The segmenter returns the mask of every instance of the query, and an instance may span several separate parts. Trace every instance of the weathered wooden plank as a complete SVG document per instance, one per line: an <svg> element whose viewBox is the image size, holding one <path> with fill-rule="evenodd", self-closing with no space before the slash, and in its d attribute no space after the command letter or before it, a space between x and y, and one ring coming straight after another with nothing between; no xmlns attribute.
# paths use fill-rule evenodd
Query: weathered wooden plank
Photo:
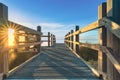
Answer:
<svg viewBox="0 0 120 80"><path fill-rule="evenodd" d="M32 43L27 43L15 46L8 47L11 48L18 48L27 47L35 45L39 45L43 42L36 42Z"/></svg>
<svg viewBox="0 0 120 80"><path fill-rule="evenodd" d="M82 28L77 31L75 31L75 32L71 34L66 36L66 38L72 36L72 35L76 35L82 33L92 30L99 28L101 27L98 25L98 21L96 21L91 24L89 24L89 25Z"/></svg>
<svg viewBox="0 0 120 80"><path fill-rule="evenodd" d="M42 40L42 42L48 42L48 40Z"/></svg>
<svg viewBox="0 0 120 80"><path fill-rule="evenodd" d="M85 63L92 71L96 76L100 77L100 76L99 72L89 65L84 59L73 50L71 50L73 49L67 46L73 53Z"/></svg>
<svg viewBox="0 0 120 80"><path fill-rule="evenodd" d="M6 79L77 79L81 80L85 79L86 80L86 79L90 80L88 79L95 80L99 80L98 77L97 78L83 61L82 63L82 60L78 58L63 44L58 44L54 47L50 47L42 48L42 52L35 58L30 62L25 65L20 69L15 72Z"/></svg>
<svg viewBox="0 0 120 80"><path fill-rule="evenodd" d="M48 37L48 35L43 35L40 37Z"/></svg>
<svg viewBox="0 0 120 80"><path fill-rule="evenodd" d="M100 51L100 45L96 44L92 44L84 43L80 43L80 46L87 47L98 51L99 49Z"/></svg>
<svg viewBox="0 0 120 80"><path fill-rule="evenodd" d="M32 34L38 34L38 35L42 34L37 31L24 26L13 22L12 21L8 21L8 23L7 21L5 25L9 26L7 27L15 28L16 30L20 30L28 32Z"/></svg>
<svg viewBox="0 0 120 80"><path fill-rule="evenodd" d="M68 40L64 40L67 42L79 45L80 43L81 42L72 41Z"/></svg>
<svg viewBox="0 0 120 80"><path fill-rule="evenodd" d="M120 39L120 25L111 20L107 18L104 18L100 20L100 26L104 26L108 29L116 36Z"/></svg>
<svg viewBox="0 0 120 80"><path fill-rule="evenodd" d="M120 74L120 66L119 62L115 59L111 53L113 52L111 51L107 48L106 47L102 47L102 50L107 56L116 69Z"/></svg>
<svg viewBox="0 0 120 80"><path fill-rule="evenodd" d="M114 58L112 54L106 47L98 45L99 44L92 44L80 43L80 46L82 46L90 48L96 50L102 50L102 52L104 52L112 63L119 73L120 73L120 65L118 61Z"/></svg>

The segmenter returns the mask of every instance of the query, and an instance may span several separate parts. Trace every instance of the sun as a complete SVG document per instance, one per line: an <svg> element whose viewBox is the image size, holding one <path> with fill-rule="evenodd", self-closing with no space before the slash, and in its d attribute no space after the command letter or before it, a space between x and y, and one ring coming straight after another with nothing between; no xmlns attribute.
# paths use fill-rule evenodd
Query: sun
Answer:
<svg viewBox="0 0 120 80"><path fill-rule="evenodd" d="M14 39L15 41L14 31L15 33L14 29L10 28L8 28L8 46L14 46L15 45L14 41L15 43Z"/></svg>

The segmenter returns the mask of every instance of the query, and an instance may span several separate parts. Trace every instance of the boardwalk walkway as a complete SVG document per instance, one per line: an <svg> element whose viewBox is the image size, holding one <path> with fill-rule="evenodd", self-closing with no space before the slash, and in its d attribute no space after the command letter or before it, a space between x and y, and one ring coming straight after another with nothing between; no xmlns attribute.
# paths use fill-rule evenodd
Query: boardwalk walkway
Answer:
<svg viewBox="0 0 120 80"><path fill-rule="evenodd" d="M85 64L70 51L65 45L66 44L56 44L56 46L52 47L48 47L42 48L42 50L40 54L30 62L28 63L19 70L17 71L6 79L6 80L10 80L15 79L13 80L20 79L34 79L32 80L37 79L53 79L57 80L55 79L73 80L77 79L78 80L101 80L97 78Z"/></svg>

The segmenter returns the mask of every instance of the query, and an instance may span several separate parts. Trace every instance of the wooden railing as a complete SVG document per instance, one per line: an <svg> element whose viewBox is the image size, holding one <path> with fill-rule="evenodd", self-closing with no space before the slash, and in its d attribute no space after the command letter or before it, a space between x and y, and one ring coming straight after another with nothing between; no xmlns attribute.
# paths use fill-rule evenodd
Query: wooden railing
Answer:
<svg viewBox="0 0 120 80"><path fill-rule="evenodd" d="M98 21L94 22L91 24L87 26L80 29L79 28L77 25L75 31L72 30L66 34L64 39L66 44L70 49L76 53L80 52L80 49L79 49L81 46L93 49L98 51L98 69L97 73L98 72L100 77L102 76L104 80L120 80L120 25L117 23L113 21L114 20L106 16L107 12L106 14L106 3L103 3L103 4L99 6L99 16L98 14L99 18ZM99 44L82 43L81 42L79 38L80 38L79 35L81 35L83 33L94 30L98 28Z"/></svg>
<svg viewBox="0 0 120 80"><path fill-rule="evenodd" d="M2 25L1 24L0 30L1 34L3 33L7 33L8 32L4 32L7 31L9 28L14 29L15 33L14 32L15 39L14 37L15 42L14 40L14 45L10 46L8 44L8 38L7 36L4 38L6 38L5 40L7 41L3 42L5 41L1 41L4 40L2 37L4 35L1 35L1 39L0 37L1 42L0 45L1 45L0 48L1 52L0 50L0 65L1 65L0 69L0 73L4 74L5 75L9 75L7 74L9 71L9 67L8 62L9 56L8 58L10 48L11 49L15 49L15 51L19 52L17 51L21 48L27 48L27 52L29 51L30 47L30 46L34 46L33 48L37 50L37 53L39 53L41 48L41 43L46 42L46 41L41 41L41 38L44 37L42 32L41 31L41 27L39 26L37 27L37 31L34 30L18 24L12 22L11 24L10 21L6 24ZM48 37L49 41L47 39L48 44L50 44L47 46L51 46L55 44L56 40L55 35L51 34L50 36L50 34L46 37ZM26 40L22 41L19 41L20 37L21 36ZM5 27L7 26L6 30L7 28L7 30L4 31L4 30ZM28 39L32 39L31 41ZM7 35L8 35L9 34L5 34Z"/></svg>
<svg viewBox="0 0 120 80"><path fill-rule="evenodd" d="M5 4L0 3L0 7L1 5L0 9L1 13L0 11L1 15L0 16L0 80L3 78L1 77L5 77L9 75L9 50L11 50L11 49L15 51L16 52L22 51L21 47L22 48L24 48L24 53L25 51L28 52L32 52L28 49L33 49L33 52L34 50L37 54L40 53L41 49L41 43L43 42L47 42L45 41L41 41L42 36L43 37L48 37L47 43L48 41L48 46L52 46L53 45L57 42L56 41L55 35L49 33L47 36L44 36L42 32L41 31L41 27L39 26L37 26L37 31L33 29L31 29L22 25L18 24L8 20L7 15L8 17L7 13L8 15L7 11L8 12L7 6L3 5ZM12 43L12 45L8 45L9 43L9 38L11 38L12 36L12 40L15 40ZM12 35L9 36L9 29L13 29L11 30L15 32L13 33L12 31ZM12 69L10 72L13 71Z"/></svg>
<svg viewBox="0 0 120 80"><path fill-rule="evenodd" d="M56 39L55 35L54 35L49 32L48 31L48 35L43 35L40 37L47 37L47 40L42 40L42 42L48 42L48 47L55 45L56 41Z"/></svg>
<svg viewBox="0 0 120 80"><path fill-rule="evenodd" d="M108 47L107 46L103 46L99 44L95 44L81 43L80 42L73 39L71 37L75 36L80 34L81 29L80 29L79 30L75 32L70 34L68 33L65 37L65 43L72 49L73 49L73 45L75 45L76 47L74 48L77 48L78 45L78 48L80 47L79 46L87 47L98 51L102 51L104 54L105 52L105 54L112 64L119 74L120 74L120 64L118 60L116 59L115 58L112 54L114 54L114 50L110 51ZM119 31L117 32L112 29L109 28L112 34L115 34L113 35L119 37L120 35L120 33L117 33L119 32L120 31L120 26L118 28L118 24L117 24L117 29L118 29L119 29ZM114 22L111 23L115 24L111 26L113 27L112 28L116 27L116 26L114 26L116 23ZM88 28L89 31L95 29L96 29L96 27L94 28L94 27L89 30ZM79 49L75 49L77 50L74 51L78 52ZM105 24L104 26L106 27L108 25ZM102 28L100 25L98 28ZM82 28L83 31L85 29L83 28ZM99 73L102 74L102 73L103 72ZM104 74L103 76L105 76ZM104 19L103 20L104 22ZM86 27L85 28L86 30Z"/></svg>

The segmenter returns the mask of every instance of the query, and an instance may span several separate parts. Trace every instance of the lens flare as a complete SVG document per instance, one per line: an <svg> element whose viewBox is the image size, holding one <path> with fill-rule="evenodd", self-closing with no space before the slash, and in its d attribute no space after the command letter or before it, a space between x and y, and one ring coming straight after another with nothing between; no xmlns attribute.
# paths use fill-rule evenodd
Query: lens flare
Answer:
<svg viewBox="0 0 120 80"><path fill-rule="evenodd" d="M15 41L14 33L14 29L10 28L8 30L8 46L14 46L14 39Z"/></svg>

